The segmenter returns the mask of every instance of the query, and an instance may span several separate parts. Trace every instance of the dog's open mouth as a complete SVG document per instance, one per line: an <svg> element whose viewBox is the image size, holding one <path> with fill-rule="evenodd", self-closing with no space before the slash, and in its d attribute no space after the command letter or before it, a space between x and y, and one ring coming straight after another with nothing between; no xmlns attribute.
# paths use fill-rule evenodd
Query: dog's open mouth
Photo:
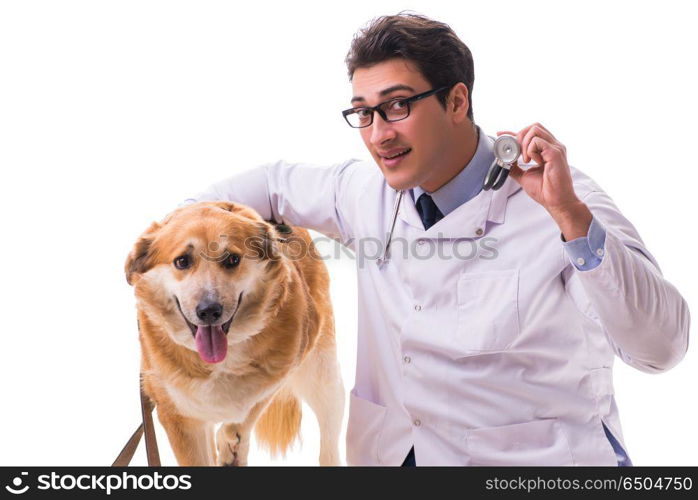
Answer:
<svg viewBox="0 0 698 500"><path fill-rule="evenodd" d="M227 352L227 341L226 337L241 302L243 293L241 292L238 298L237 305L229 320L220 325L197 325L189 321L181 308L178 298L175 295L175 300L182 316L192 332L200 358L207 363L218 363L225 359Z"/></svg>

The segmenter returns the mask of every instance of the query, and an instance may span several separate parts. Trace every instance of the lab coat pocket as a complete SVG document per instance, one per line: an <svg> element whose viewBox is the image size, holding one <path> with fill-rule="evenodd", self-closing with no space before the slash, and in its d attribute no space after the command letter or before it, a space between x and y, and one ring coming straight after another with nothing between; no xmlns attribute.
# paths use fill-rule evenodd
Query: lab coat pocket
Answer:
<svg viewBox="0 0 698 500"><path fill-rule="evenodd" d="M574 464L568 441L561 426L557 420L553 418L533 421L510 425L470 430L467 437L467 450L470 461L469 465L480 466L565 466Z"/></svg>
<svg viewBox="0 0 698 500"><path fill-rule="evenodd" d="M455 338L457 347L467 352L476 353L507 350L519 334L518 302L519 273L517 269L487 272L461 273L458 282L458 320Z"/></svg>
<svg viewBox="0 0 698 500"><path fill-rule="evenodd" d="M385 407L358 396L354 389L350 393L350 407L346 441L347 465L354 466L377 465L381 463L378 453L380 440L387 411Z"/></svg>

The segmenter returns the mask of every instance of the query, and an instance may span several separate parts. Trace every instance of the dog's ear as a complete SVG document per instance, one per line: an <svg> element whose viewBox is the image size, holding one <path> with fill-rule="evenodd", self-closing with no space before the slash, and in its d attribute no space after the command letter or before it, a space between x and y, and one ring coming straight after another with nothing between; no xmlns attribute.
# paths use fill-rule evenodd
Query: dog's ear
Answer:
<svg viewBox="0 0 698 500"><path fill-rule="evenodd" d="M256 221L262 220L258 213L253 209L245 205L239 203L235 203L227 201L215 201L213 202L206 202L212 204L222 209L238 215L242 216L251 220Z"/></svg>
<svg viewBox="0 0 698 500"><path fill-rule="evenodd" d="M200 205L205 205L214 206L221 209L232 212L236 211L236 206L232 202L226 201L217 200L215 201L209 201L199 202Z"/></svg>
<svg viewBox="0 0 698 500"><path fill-rule="evenodd" d="M257 231L255 237L247 239L245 243L246 248L250 251L253 257L262 260L278 261L281 256L279 250L277 241L278 237L271 225L265 222L258 222L256 225Z"/></svg>
<svg viewBox="0 0 698 500"><path fill-rule="evenodd" d="M153 222L149 228L144 232L135 244L132 250L128 256L125 265L125 271L126 279L129 285L133 285L138 276L148 271L153 266L152 251L151 246L155 236L162 225L157 222Z"/></svg>

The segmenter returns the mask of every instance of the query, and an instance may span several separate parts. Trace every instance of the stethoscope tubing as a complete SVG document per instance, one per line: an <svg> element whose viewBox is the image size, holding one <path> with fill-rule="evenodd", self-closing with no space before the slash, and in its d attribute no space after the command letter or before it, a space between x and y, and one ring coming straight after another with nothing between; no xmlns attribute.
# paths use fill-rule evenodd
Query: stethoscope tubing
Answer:
<svg viewBox="0 0 698 500"><path fill-rule="evenodd" d="M490 189L497 190L502 187L509 174L509 165L501 166L497 160L495 160L490 167L485 178L482 189L486 191Z"/></svg>

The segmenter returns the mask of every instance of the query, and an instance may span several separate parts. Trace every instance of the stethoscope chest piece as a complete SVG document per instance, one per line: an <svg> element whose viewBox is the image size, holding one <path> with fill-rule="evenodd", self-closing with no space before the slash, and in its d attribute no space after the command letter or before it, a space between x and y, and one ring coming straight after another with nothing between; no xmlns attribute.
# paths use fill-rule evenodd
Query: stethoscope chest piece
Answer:
<svg viewBox="0 0 698 500"><path fill-rule="evenodd" d="M500 135L495 141L493 148L495 159L488 171L483 184L483 189L486 190L492 189L497 190L503 185L509 173L510 168L517 159L521 153L521 149L515 137L510 135Z"/></svg>

